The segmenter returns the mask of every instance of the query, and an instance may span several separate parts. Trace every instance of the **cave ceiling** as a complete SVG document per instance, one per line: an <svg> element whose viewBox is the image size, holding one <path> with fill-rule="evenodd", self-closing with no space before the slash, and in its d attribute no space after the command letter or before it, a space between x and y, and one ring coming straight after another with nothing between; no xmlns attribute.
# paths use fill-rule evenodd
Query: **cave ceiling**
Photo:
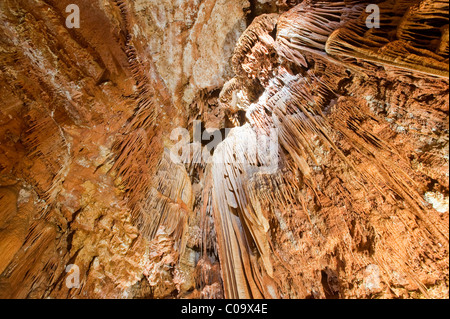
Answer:
<svg viewBox="0 0 450 319"><path fill-rule="evenodd" d="M449 280L449 2L439 0L335 1L241 0L1 0L0 5L0 298L135 298L242 299L448 298Z"/></svg>

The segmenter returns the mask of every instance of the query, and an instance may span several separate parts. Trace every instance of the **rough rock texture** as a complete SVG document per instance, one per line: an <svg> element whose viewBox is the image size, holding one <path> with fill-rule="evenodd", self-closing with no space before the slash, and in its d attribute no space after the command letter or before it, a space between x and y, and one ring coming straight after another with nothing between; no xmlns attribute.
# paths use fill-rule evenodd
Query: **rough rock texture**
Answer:
<svg viewBox="0 0 450 319"><path fill-rule="evenodd" d="M0 10L0 298L448 298L449 164L448 2L437 0L342 1L222 0L115 0L2 0ZM195 121L201 121L202 134L209 128L220 128L226 139L212 151L212 162L193 162L208 146L190 139L192 152L183 163L173 162L173 129L186 127L193 136L197 130ZM77 3L82 17L79 30L65 27L67 4ZM365 7L377 2L381 11L380 29L367 29ZM77 265L80 271L80 287L67 287L66 265ZM257 141L254 151L246 148L252 139ZM267 153L270 145L277 145L276 151Z"/></svg>

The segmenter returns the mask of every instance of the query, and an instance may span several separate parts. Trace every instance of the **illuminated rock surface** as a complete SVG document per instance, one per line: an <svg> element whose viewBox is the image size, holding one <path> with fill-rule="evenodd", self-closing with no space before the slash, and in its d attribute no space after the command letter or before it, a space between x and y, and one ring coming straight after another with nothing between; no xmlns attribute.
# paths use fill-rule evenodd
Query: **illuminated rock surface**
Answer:
<svg viewBox="0 0 450 319"><path fill-rule="evenodd" d="M1 0L0 13L0 298L448 298L449 166L448 1L343 1L167 0L161 1ZM177 127L194 131L195 121L201 121L204 128L231 129L223 142L214 150L211 163L174 163L169 151L178 143L170 137ZM268 157L252 158L245 147L253 138L277 143L277 152ZM380 29L367 29L365 8L375 2L380 7ZM80 29L66 28L66 7L73 2L80 7ZM67 265L76 265L80 272L80 288L67 287ZM191 161L207 146L193 143ZM258 152L264 153L266 144L257 142Z"/></svg>

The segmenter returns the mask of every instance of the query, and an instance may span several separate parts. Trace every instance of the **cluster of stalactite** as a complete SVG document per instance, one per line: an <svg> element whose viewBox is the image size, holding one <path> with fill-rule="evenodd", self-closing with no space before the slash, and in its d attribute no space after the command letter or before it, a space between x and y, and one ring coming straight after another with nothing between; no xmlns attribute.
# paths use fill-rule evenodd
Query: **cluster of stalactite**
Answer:
<svg viewBox="0 0 450 319"><path fill-rule="evenodd" d="M448 286L448 210L441 213L423 199L448 193L448 141L437 134L448 131L448 50L449 43L448 2L437 0L399 0L375 1L380 9L380 28L369 29L366 24L368 1L275 1L280 12L258 15L239 39L230 62L235 75L217 92L201 91L192 106L204 117L211 111L223 116L221 128L233 128L216 148L209 163L200 163L202 145L190 144L195 151L183 164L172 161L169 136L176 123L189 126L198 115L178 108L134 29L138 22L129 1L116 0L107 5L94 4L103 11L86 22L100 29L69 31L61 24L66 1L5 0L0 5L0 93L8 107L0 108L0 297L81 297L303 298L444 296L441 289ZM65 286L65 265L79 264L82 276L81 289L73 291ZM402 138L396 137L406 129L386 115L393 112L413 128Z"/></svg>
<svg viewBox="0 0 450 319"><path fill-rule="evenodd" d="M311 142L314 137L338 156L354 182L363 187L372 187L382 194L385 187L397 194L423 227L425 239L434 245L438 244L448 248L448 226L422 205L422 195L416 189L414 182L405 170L408 165L399 153L380 137L361 126L365 120L380 121L375 117L361 109L359 105L340 107L338 119L329 119L326 108L343 94L340 81L349 71L360 76L373 76L374 71L407 74L411 77L424 77L432 80L448 77L448 4L443 1L388 1L379 4L381 11L381 28L369 30L366 25L367 14L363 10L370 4L359 1L325 2L305 1L280 16L272 14L258 17L240 38L233 59L233 66L237 75L224 90L229 99L222 102L236 111L236 101L230 98L237 95L248 96L249 84L256 79L265 90L256 102L246 107L247 124L234 130L215 152L211 177L214 181L212 188L213 205L224 284L225 295L230 298L276 297L272 260L273 250L269 221L274 211L293 205L301 207L310 220L300 188L310 188L319 202L323 195L317 186L314 171L318 165ZM270 128L277 130L280 147L277 171L267 170L265 159L249 160L246 147L253 134L270 138ZM374 170L365 170L356 163L358 157L348 155L333 141L336 134L340 135L351 148L374 166ZM426 295L426 288L420 283L420 290Z"/></svg>

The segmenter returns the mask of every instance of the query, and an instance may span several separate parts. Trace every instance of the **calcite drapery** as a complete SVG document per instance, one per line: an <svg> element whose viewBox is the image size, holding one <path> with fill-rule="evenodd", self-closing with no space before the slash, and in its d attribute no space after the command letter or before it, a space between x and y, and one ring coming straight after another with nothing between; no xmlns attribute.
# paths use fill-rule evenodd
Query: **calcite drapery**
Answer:
<svg viewBox="0 0 450 319"><path fill-rule="evenodd" d="M332 200L317 182L317 175L321 175L325 162L319 163L317 152L310 141L315 140L334 154L345 170L339 178L345 180L336 192L351 194L355 192L372 192L382 194L384 188L392 191L408 208L396 216L404 221L413 222L425 231L410 240L416 244L425 239L429 245L442 247L440 257L448 250L448 224L435 212L431 213L423 204L422 194L417 192L415 183L409 176L413 173L403 155L377 134L365 128L365 122L382 122L380 118L362 106L343 103L344 96L349 95L342 87L342 79L375 76L373 69L380 73L393 72L426 78L431 84L440 83L442 90L449 83L445 80L441 81L434 77L448 76L448 63L443 54L448 41L445 35L448 18L444 18L443 10L448 12L448 4L424 1L407 6L402 2L388 1L380 4L384 18L380 30L368 30L365 24L367 15L363 9L370 4L359 1L338 2L306 1L280 16L268 15L254 20L238 42L233 60L237 76L226 89L227 96L233 96L233 89L237 92L250 91L248 78L257 79L265 91L254 104L247 107L247 117L251 128L242 126L254 133L274 126L279 132L281 168L300 173L295 184L290 174L277 172L264 174L272 192L269 196L254 179L259 180L262 163L254 163L242 157L247 153L241 149L248 143L249 136L236 127L214 155L218 164L213 164L214 194L216 229L219 233L218 242L222 265L225 295L230 298L273 297L273 278L280 279L274 274L273 265L283 257L269 258L277 243L270 240L274 237L274 227L268 227L270 217L298 207L314 227L317 222L310 211L318 211L308 207L302 193L309 189L312 197L319 207L327 206L322 203ZM377 257L373 245L392 245L376 235L384 226L369 225L373 238L365 239L370 258L390 260L381 267L399 267L425 296L429 296L426 288L415 275L406 262L391 256ZM331 289L328 282L323 288L326 296L343 294L338 286ZM316 242L320 242L320 237L334 237L327 221L322 221L329 226L317 234ZM267 67L261 61L261 56L254 56L261 46L267 61L278 61ZM372 55L361 53L366 45L374 52L377 42L385 46ZM380 35L389 33L397 28L396 36L400 40L382 39ZM416 33L423 29L442 31L430 36ZM340 105L338 118L334 118L328 107ZM342 245L339 254L352 254L351 246ZM374 63L367 73L361 66L362 60ZM274 59L272 48L288 63ZM415 16L421 16L420 23L409 23ZM328 268L322 271L322 279L330 276ZM398 44L405 37L411 37L406 45ZM297 289L301 292L304 280L299 279ZM276 36L274 40L267 36L273 32L276 24ZM347 44L353 51L337 50ZM405 231L412 234L415 227L408 225ZM406 16L402 19L393 17L388 12ZM285 266L292 281L292 266ZM441 56L429 50L433 45ZM359 210L357 203L351 203L352 209ZM428 23L426 19L432 16L437 18ZM350 218L352 225L359 223L355 219ZM246 59L259 63L245 63ZM373 262L378 272L378 262ZM339 144L334 141L340 136ZM283 194L277 194L283 188Z"/></svg>

